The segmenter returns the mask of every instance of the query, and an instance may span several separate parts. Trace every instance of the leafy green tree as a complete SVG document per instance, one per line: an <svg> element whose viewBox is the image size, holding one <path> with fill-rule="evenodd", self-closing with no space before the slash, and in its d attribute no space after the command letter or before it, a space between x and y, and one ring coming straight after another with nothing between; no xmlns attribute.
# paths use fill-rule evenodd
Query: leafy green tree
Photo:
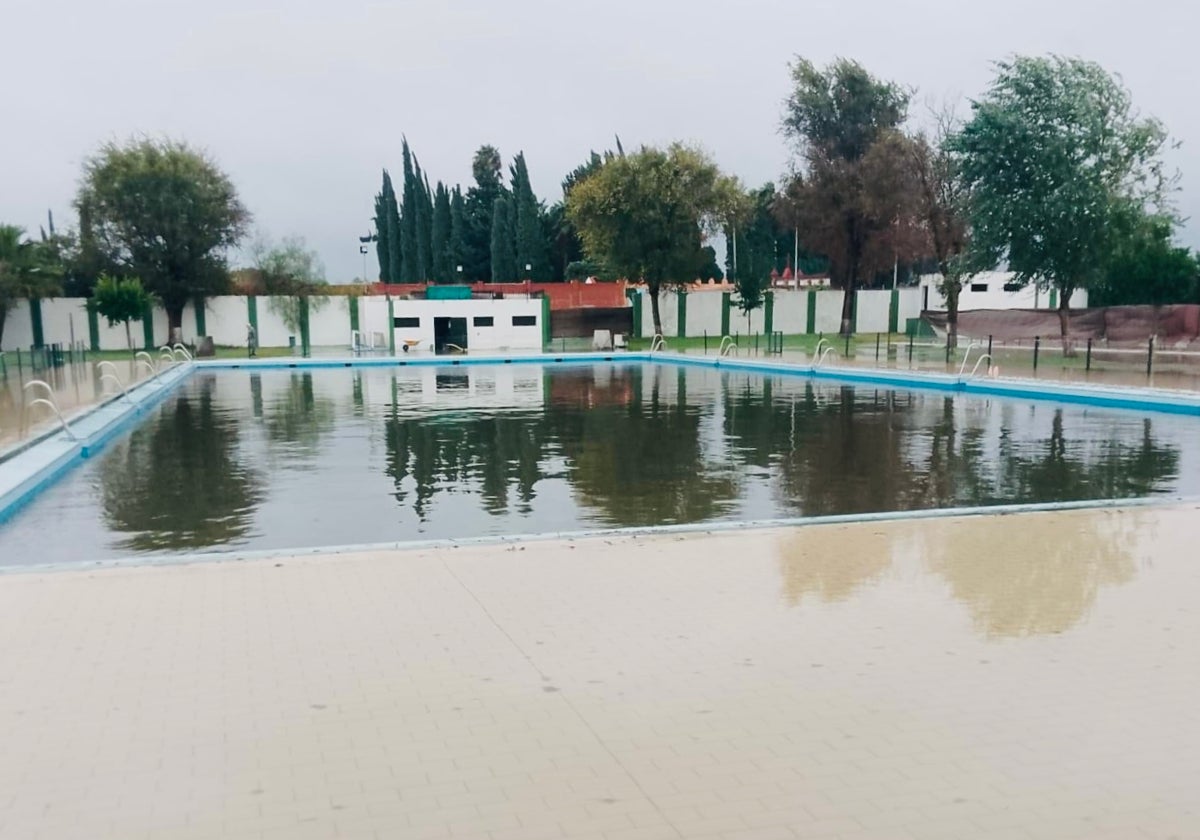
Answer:
<svg viewBox="0 0 1200 840"><path fill-rule="evenodd" d="M384 168L381 192L376 196L375 209L375 224L377 239L376 247L380 270L380 277L383 283L400 283L401 266L400 218L398 205L390 174Z"/></svg>
<svg viewBox="0 0 1200 840"><path fill-rule="evenodd" d="M499 151L491 145L484 145L477 150L473 159L472 168L475 184L469 188L465 198L464 232L465 257L463 262L466 279L472 281L484 281L494 276L491 264L492 218L496 199L507 194L501 175L501 159Z"/></svg>
<svg viewBox="0 0 1200 840"><path fill-rule="evenodd" d="M590 260L583 259L572 262L567 266L564 275L564 279L573 281L584 280L590 277L603 281L613 281L619 278L604 264Z"/></svg>
<svg viewBox="0 0 1200 840"><path fill-rule="evenodd" d="M431 247L433 259L432 279L440 283L452 282L454 275L454 269L450 238L451 232L451 206L450 195L443 183L439 181L435 190L431 234Z"/></svg>
<svg viewBox="0 0 1200 840"><path fill-rule="evenodd" d="M76 206L89 216L91 232L100 251L113 255L120 272L139 277L146 287L164 304L173 340L180 338L183 308L190 299L224 292L229 284L225 252L240 241L250 218L230 180L209 157L181 142L144 140L122 144L108 143L85 162Z"/></svg>
<svg viewBox="0 0 1200 840"><path fill-rule="evenodd" d="M62 266L57 262L56 252L44 243L26 239L22 228L10 225L0 225L0 340L2 340L5 322L9 311L20 299L40 298L49 296L58 292Z"/></svg>
<svg viewBox="0 0 1200 840"><path fill-rule="evenodd" d="M963 284L970 275L991 266L975 264L979 256L970 250L970 186L963 176L961 156L953 150L953 118L949 113L938 114L938 130L932 138L923 133L916 134L907 145L916 189L916 221L926 240L926 246L936 263L940 278L938 289L946 301L948 341L950 348L957 345L958 303Z"/></svg>
<svg viewBox="0 0 1200 840"><path fill-rule="evenodd" d="M492 281L498 283L507 283L517 281L518 271L514 246L515 237L514 233L512 200L506 196L500 196L495 200L492 217L491 255Z"/></svg>
<svg viewBox="0 0 1200 840"><path fill-rule="evenodd" d="M253 245L252 254L262 293L269 296L269 307L278 314L291 331L300 331L302 298L307 298L310 311L315 311L328 303L328 298L318 296L327 285L323 266L316 251L309 250L303 237L286 237L277 245L264 236Z"/></svg>
<svg viewBox="0 0 1200 840"><path fill-rule="evenodd" d="M703 151L676 143L665 150L645 147L635 154L614 157L571 189L567 197L567 214L580 233L590 258L604 263L626 278L645 280L650 294L655 331L660 332L659 294L664 285L691 281L704 265L703 235L718 231L723 223L743 210L742 192L735 178L724 175Z"/></svg>
<svg viewBox="0 0 1200 840"><path fill-rule="evenodd" d="M997 76L984 96L972 104L972 116L953 144L962 155L963 176L972 191L971 227L974 245L996 263L1005 259L1019 282L1033 282L1058 289L1060 326L1065 352L1071 352L1069 308L1074 291L1098 284L1121 245L1122 231L1143 214L1164 212L1170 181L1164 174L1159 154L1167 136L1160 122L1135 116L1128 91L1098 64L1073 58L1020 56L997 64Z"/></svg>
<svg viewBox="0 0 1200 840"><path fill-rule="evenodd" d="M763 305L765 291L769 286L771 272L783 267L781 263L787 261L793 245L791 232L784 230L774 216L775 186L769 182L748 195L750 211L748 216L734 228L727 229L727 255L731 269L729 273L738 295L737 306L749 318L751 312ZM736 266L733 265L733 243L736 237Z"/></svg>
<svg viewBox="0 0 1200 840"><path fill-rule="evenodd" d="M543 282L550 279L550 270L547 252L547 242L542 220L544 209L533 192L525 159L522 151L516 157L510 170L513 200L516 262L520 278ZM524 270L527 264L531 266L529 273Z"/></svg>
<svg viewBox="0 0 1200 840"><path fill-rule="evenodd" d="M1171 243L1172 225L1169 219L1147 218L1121 245L1106 270L1103 279L1090 291L1089 305L1098 306L1152 304L1200 303L1200 255Z"/></svg>
<svg viewBox="0 0 1200 840"><path fill-rule="evenodd" d="M142 320L154 301L153 296L145 290L139 278L118 278L102 275L94 287L92 297L88 300L87 308L105 318L110 326L115 326L119 323L124 324L127 338L127 345L131 352L134 348L129 322Z"/></svg>
<svg viewBox="0 0 1200 840"><path fill-rule="evenodd" d="M796 228L805 246L829 257L831 279L844 290L841 332L847 335L851 330L854 295L858 285L898 258L896 237L897 221L909 217L904 204L911 192L907 166L901 166L904 148L899 129L906 117L910 94L897 85L874 78L859 63L841 58L822 70L802 58L791 66L793 86L783 121L784 132L797 143L800 151L800 173L786 186L779 211L788 228Z"/></svg>

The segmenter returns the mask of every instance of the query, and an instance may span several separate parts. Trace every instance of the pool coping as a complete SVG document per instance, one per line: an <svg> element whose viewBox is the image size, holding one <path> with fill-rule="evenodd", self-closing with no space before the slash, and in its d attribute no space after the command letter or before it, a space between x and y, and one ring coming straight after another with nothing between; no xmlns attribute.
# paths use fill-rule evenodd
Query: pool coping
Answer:
<svg viewBox="0 0 1200 840"><path fill-rule="evenodd" d="M1110 409L1200 416L1200 393L1122 386L1083 385L1014 378L971 378L938 373L855 368L835 365L822 366L665 352L602 351L582 353L501 354L468 356L292 357L204 360L180 364L128 390L130 399L113 399L70 421L78 440L70 440L61 429L0 462L0 525L9 519L47 487L97 451L172 393L178 384L199 371L318 369L366 367L433 367L523 365L577 365L638 362L813 379L822 381L879 385L900 389L1089 405ZM967 508L947 508L949 515L962 514ZM1100 502L1083 502L1082 506L1101 507ZM853 521L866 521L863 516L850 515ZM798 524L792 520L771 520L784 524ZM1003 512L994 506L980 512ZM1161 502L1164 497L1152 497L1146 501ZM1128 505L1132 500L1109 500Z"/></svg>
<svg viewBox="0 0 1200 840"><path fill-rule="evenodd" d="M802 529L811 527L1048 513L1105 510L1117 512L1159 508L1200 507L1200 496L1170 496L973 506L968 507L821 515L749 520L725 520L664 525L585 529L581 530L418 540L235 551L217 551L135 555L123 558L34 565L0 565L0 576L129 568L145 566L160 567L214 563L238 563L284 559L308 559L355 554L413 552L475 547L488 547L560 541L567 542L605 538L640 537L729 533L743 530Z"/></svg>

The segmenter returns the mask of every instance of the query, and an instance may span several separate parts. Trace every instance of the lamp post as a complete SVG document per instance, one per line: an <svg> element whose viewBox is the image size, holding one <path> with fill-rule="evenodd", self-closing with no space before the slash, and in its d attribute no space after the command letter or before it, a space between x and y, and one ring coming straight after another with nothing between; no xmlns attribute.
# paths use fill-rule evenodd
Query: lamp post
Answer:
<svg viewBox="0 0 1200 840"><path fill-rule="evenodd" d="M365 284L369 282L367 274L367 256L369 252L369 243L377 241L377 235L369 232L366 236L359 236L360 247L359 250L363 258L363 283Z"/></svg>
<svg viewBox="0 0 1200 840"><path fill-rule="evenodd" d="M460 264L456 266L456 272L459 285L462 284L463 278L463 266Z"/></svg>

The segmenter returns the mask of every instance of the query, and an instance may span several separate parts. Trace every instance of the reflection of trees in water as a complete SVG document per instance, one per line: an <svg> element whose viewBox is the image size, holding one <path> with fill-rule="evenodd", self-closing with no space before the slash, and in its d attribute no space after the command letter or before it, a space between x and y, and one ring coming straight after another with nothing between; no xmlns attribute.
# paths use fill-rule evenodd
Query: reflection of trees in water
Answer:
<svg viewBox="0 0 1200 840"><path fill-rule="evenodd" d="M945 579L954 597L967 605L976 628L987 636L1003 637L1058 633L1074 627L1089 614L1102 587L1130 582L1137 571L1130 547L1131 537L1142 525L1136 512L1063 518L1055 515L1026 515L1019 517L982 517L966 521L939 523L929 529L920 545L930 569Z"/></svg>
<svg viewBox="0 0 1200 840"><path fill-rule="evenodd" d="M814 515L896 509L914 506L912 468L905 457L905 431L894 419L912 406L912 396L880 391L858 394L850 386L819 391L807 383L802 390L779 393L767 379L726 394L725 431L746 463L776 470L779 482L777 488L781 503L804 515Z"/></svg>
<svg viewBox="0 0 1200 840"><path fill-rule="evenodd" d="M199 382L200 393L188 388L130 435L130 439L103 457L99 470L103 508L110 528L128 534L121 547L138 550L185 549L222 545L241 538L248 531L253 513L263 494L260 477L237 456L238 435L236 418L213 407L212 377Z"/></svg>
<svg viewBox="0 0 1200 840"><path fill-rule="evenodd" d="M1000 459L1004 492L1010 496L1051 501L1108 498L1127 498L1144 496L1167 489L1167 481L1178 473L1179 453L1177 448L1161 446L1153 439L1151 419L1144 419L1140 440L1132 441L1113 439L1097 441L1088 446L1070 441L1064 429L1063 411L1055 410L1050 435L1037 454L1011 453Z"/></svg>
<svg viewBox="0 0 1200 840"><path fill-rule="evenodd" d="M321 438L336 426L337 412L335 400L325 397L316 397L312 372L292 373L282 390L271 395L268 402L261 409L268 438L273 443L285 445L291 452L307 455L315 455L318 451ZM252 395L256 391L256 374L251 374ZM261 383L257 389L261 403Z"/></svg>
<svg viewBox="0 0 1200 840"><path fill-rule="evenodd" d="M866 531L867 525L852 526L849 535L845 528L801 529L781 540L779 558L785 600L792 606L798 605L808 595L812 594L826 602L844 601L863 585L880 577L892 562L893 538L889 533Z"/></svg>
<svg viewBox="0 0 1200 840"><path fill-rule="evenodd" d="M556 434L568 463L568 474L581 502L599 511L607 524L620 527L704 521L721 515L736 501L737 485L732 470L706 468L702 456L699 407L687 405L686 371L678 369L674 397L665 396L661 380L652 369L649 399L643 399L643 369L622 369L632 382L614 391L633 395L627 404L597 404L588 409L560 409L552 414Z"/></svg>
<svg viewBox="0 0 1200 840"><path fill-rule="evenodd" d="M1028 421L1002 423L998 438L984 426L993 407L972 405L957 411L954 399L850 388L815 390L811 384L783 394L767 380L725 393L725 429L741 460L776 471L781 503L804 515L916 509L1022 502L1139 497L1169 489L1178 469L1179 450L1156 442L1150 418L1145 420L1140 438L1122 439L1115 430L1112 437L1070 440L1061 411L1055 411L1048 438L1029 440ZM1018 429L1025 439L1015 439Z"/></svg>
<svg viewBox="0 0 1200 840"><path fill-rule="evenodd" d="M437 491L455 492L464 487L477 487L485 509L495 515L508 510L510 485L516 487L520 513L527 513L535 496L535 484L542 476L541 464L546 432L542 412L519 411L488 414L472 412L442 417L435 415L401 416L394 405L385 425L386 473L394 479L396 500L404 504L408 495L403 482L410 477L415 484L413 506L419 516L424 517L430 501Z"/></svg>

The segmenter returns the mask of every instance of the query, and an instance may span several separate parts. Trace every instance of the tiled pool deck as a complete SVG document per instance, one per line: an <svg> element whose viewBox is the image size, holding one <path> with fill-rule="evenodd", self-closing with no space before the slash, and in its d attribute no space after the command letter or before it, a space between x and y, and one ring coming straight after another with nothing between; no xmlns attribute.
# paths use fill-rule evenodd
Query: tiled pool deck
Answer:
<svg viewBox="0 0 1200 840"><path fill-rule="evenodd" d="M580 540L516 545L0 576L0 838L513 838L923 838L1180 838L1200 836L1200 562L1200 510L1179 506Z"/></svg>

